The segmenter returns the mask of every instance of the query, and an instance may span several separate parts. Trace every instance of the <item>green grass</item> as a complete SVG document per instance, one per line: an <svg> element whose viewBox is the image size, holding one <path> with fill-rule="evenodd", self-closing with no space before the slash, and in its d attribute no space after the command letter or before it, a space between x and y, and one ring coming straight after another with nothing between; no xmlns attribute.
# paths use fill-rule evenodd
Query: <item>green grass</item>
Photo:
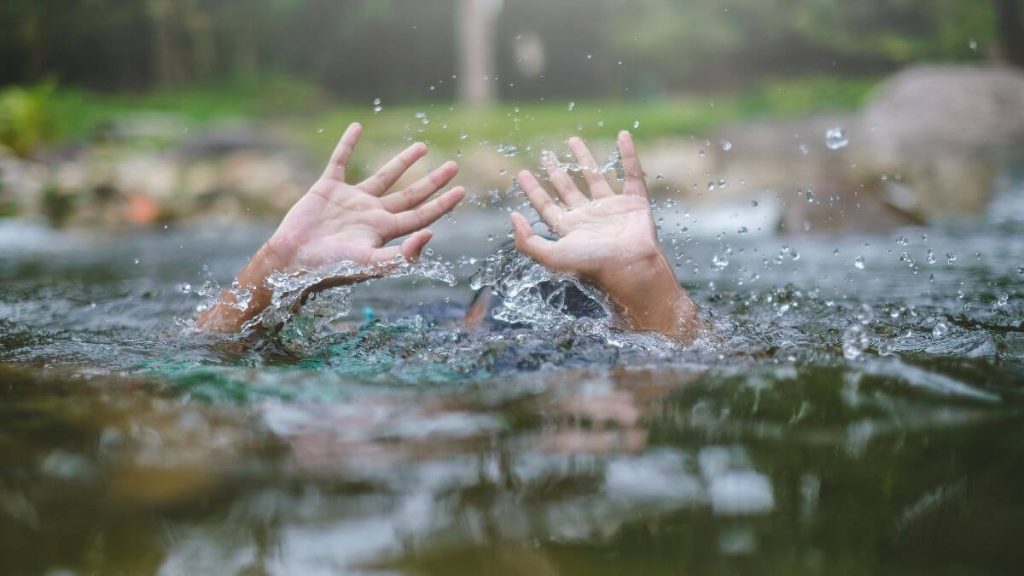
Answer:
<svg viewBox="0 0 1024 576"><path fill-rule="evenodd" d="M371 103L334 103L311 88L284 81L269 81L141 95L106 95L59 89L52 95L51 110L61 140L84 140L101 125L139 113L165 113L180 117L189 129L200 129L218 121L241 119L266 121L295 135L298 141L322 153L326 140L333 140L350 121L363 122L367 141L381 143L421 139L441 149L454 151L471 142L510 143L518 146L539 145L574 134L611 138L620 129L632 129L639 141L672 135L705 134L724 124L752 119L793 117L825 110L849 110L862 105L874 84L873 80L829 78L813 78L773 82L739 94L689 96L649 101L578 101L571 108L568 100L501 103L490 109L474 109L447 102L426 102L416 105L391 106L385 103L382 111L374 114ZM427 123L416 115L423 112Z"/></svg>

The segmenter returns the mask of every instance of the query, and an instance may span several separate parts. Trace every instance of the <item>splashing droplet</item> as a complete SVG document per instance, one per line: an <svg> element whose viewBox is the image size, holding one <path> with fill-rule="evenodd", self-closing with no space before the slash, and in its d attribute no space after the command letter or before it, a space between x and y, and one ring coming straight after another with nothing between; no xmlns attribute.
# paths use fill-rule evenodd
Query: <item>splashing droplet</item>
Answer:
<svg viewBox="0 0 1024 576"><path fill-rule="evenodd" d="M865 260L863 256L857 256L854 261L854 265L857 269L862 270L865 268Z"/></svg>
<svg viewBox="0 0 1024 576"><path fill-rule="evenodd" d="M934 326L932 332L932 336L935 338L940 338L948 333L949 329L948 325L943 321L939 320Z"/></svg>
<svg viewBox="0 0 1024 576"><path fill-rule="evenodd" d="M845 147L849 144L849 140L843 127L834 127L827 130L826 135L826 146L832 150L837 150Z"/></svg>

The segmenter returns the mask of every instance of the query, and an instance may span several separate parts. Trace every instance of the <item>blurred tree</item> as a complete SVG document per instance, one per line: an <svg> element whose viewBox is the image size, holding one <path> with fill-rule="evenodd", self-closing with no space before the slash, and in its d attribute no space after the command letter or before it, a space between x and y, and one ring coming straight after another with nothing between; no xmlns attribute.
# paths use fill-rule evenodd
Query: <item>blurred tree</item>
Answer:
<svg viewBox="0 0 1024 576"><path fill-rule="evenodd" d="M456 97L454 77L461 61L487 63L487 50L494 49L494 70L467 74L501 78L484 86L505 98L606 96L748 85L769 77L809 74L880 74L917 61L971 61L997 52L1013 63L1024 64L1024 36L1020 0L516 0L504 3L490 40L486 25L467 26L461 35L476 38L476 44L459 48L458 12L492 0L54 0L5 0L0 6L0 85L33 83L52 77L62 83L106 90L139 90L285 75L354 100L369 101L378 96L390 102ZM535 65L528 70L518 61L527 47Z"/></svg>
<svg viewBox="0 0 1024 576"><path fill-rule="evenodd" d="M1024 67L1024 11L1019 0L995 0L999 30L1000 47L1004 57L1011 63L1019 67Z"/></svg>

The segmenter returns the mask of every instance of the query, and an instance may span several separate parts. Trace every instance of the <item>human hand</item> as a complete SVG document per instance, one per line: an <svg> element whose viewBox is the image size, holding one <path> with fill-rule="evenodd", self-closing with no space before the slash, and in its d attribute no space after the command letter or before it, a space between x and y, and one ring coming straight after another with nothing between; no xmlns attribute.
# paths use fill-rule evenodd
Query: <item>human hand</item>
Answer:
<svg viewBox="0 0 1024 576"><path fill-rule="evenodd" d="M691 341L697 330L696 308L677 282L670 265L660 250L641 164L629 132L619 133L618 144L625 177L621 194L617 194L599 169L596 161L581 139L569 139L569 146L580 165L591 196L584 194L550 156L543 159L546 170L562 204L555 202L531 172L523 170L517 177L530 202L559 239L554 242L537 235L524 217L516 212L511 216L516 243L520 251L553 270L577 275L595 284L607 293L619 307L624 320L635 329L656 331Z"/></svg>
<svg viewBox="0 0 1024 576"><path fill-rule="evenodd" d="M384 272L399 259L415 261L433 235L426 227L451 210L461 201L465 193L461 187L454 188L431 200L431 196L453 178L458 171L456 162L447 162L406 189L392 194L385 194L407 170L427 153L427 147L421 143L413 144L364 181L354 185L345 183L346 169L362 130L360 124L351 124L343 134L323 174L304 196L291 208L275 232L238 276L238 285L251 295L246 304L239 305L236 294L227 291L217 303L198 317L199 326L218 331L234 331L268 307L271 295L266 281L272 274L321 269L332 264L348 261L371 268L370 272L351 277L326 278L316 289L363 280ZM399 246L385 246L389 241L409 235Z"/></svg>
<svg viewBox="0 0 1024 576"><path fill-rule="evenodd" d="M432 200L427 200L456 175L459 166L453 161L447 162L405 190L385 195L403 174L428 152L425 144L415 143L386 164L372 176L355 185L345 183L346 167L363 128L358 124L352 124L343 135L321 177L290 210L266 245L277 271L314 270L333 263L348 261L367 266L387 266L400 256L410 261L416 260L433 234L425 228L457 205L464 196L464 189L456 187ZM410 236L398 246L384 247L387 242L406 235Z"/></svg>

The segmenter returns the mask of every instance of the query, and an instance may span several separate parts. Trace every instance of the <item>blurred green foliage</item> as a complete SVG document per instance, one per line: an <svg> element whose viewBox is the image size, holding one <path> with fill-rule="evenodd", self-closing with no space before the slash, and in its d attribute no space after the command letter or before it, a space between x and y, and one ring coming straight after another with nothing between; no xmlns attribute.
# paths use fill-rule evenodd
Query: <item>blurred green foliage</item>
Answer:
<svg viewBox="0 0 1024 576"><path fill-rule="evenodd" d="M53 84L42 84L34 87L10 87L0 90L0 144L21 156L26 156L53 135L54 120L50 104L53 92Z"/></svg>

